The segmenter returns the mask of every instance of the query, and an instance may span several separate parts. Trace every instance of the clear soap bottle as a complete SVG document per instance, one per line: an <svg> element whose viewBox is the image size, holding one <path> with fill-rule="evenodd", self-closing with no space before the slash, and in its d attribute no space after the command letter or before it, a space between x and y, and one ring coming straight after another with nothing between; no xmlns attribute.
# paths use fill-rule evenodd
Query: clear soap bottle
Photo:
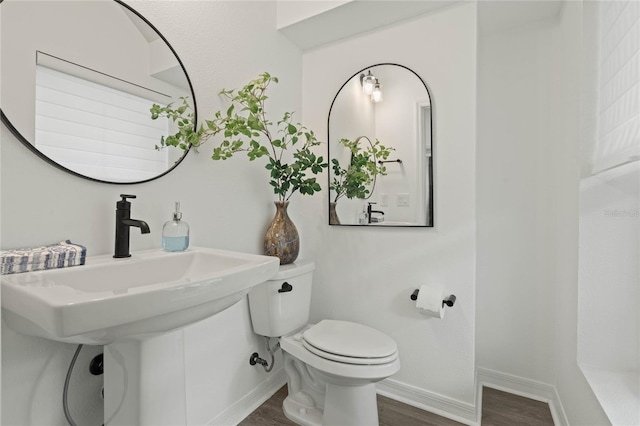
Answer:
<svg viewBox="0 0 640 426"><path fill-rule="evenodd" d="M367 224L369 223L368 216L369 216L368 211L368 207L367 205L363 205L362 210L359 215L358 222L362 225Z"/></svg>
<svg viewBox="0 0 640 426"><path fill-rule="evenodd" d="M186 250L189 245L189 226L186 222L182 221L182 214L180 211L180 202L175 202L175 211L173 214L173 219L165 223L163 227L162 238L162 246L165 251L174 252L178 252Z"/></svg>

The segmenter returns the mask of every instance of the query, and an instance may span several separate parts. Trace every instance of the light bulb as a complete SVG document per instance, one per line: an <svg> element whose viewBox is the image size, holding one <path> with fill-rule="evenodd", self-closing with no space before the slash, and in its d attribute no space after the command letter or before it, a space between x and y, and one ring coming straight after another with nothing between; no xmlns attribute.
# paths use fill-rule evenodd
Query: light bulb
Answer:
<svg viewBox="0 0 640 426"><path fill-rule="evenodd" d="M371 95L374 89L375 84L376 80L375 76L372 75L370 70L369 70L367 75L362 77L362 86L363 92L367 95Z"/></svg>
<svg viewBox="0 0 640 426"><path fill-rule="evenodd" d="M374 102L381 102L383 98L381 89L382 85L376 81L371 96L371 100Z"/></svg>

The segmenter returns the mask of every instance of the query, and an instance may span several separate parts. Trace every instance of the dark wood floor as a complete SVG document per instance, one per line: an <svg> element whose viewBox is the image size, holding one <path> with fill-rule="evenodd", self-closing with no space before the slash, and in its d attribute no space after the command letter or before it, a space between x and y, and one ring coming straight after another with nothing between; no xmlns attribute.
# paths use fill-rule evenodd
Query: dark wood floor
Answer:
<svg viewBox="0 0 640 426"><path fill-rule="evenodd" d="M482 412L482 420L481 424L484 426L500 426L507 425L530 426L542 426L549 425L553 426L554 424L548 404L543 402L533 400L508 393L484 387L483 389Z"/></svg>
<svg viewBox="0 0 640 426"><path fill-rule="evenodd" d="M482 412L482 426L554 426L548 404L485 387L483 391ZM461 424L451 420L396 401L382 396L378 396L378 405L380 426L450 426ZM295 426L296 424L287 419L282 412L282 403L287 394L287 389L285 385L266 402L238 425L241 426Z"/></svg>

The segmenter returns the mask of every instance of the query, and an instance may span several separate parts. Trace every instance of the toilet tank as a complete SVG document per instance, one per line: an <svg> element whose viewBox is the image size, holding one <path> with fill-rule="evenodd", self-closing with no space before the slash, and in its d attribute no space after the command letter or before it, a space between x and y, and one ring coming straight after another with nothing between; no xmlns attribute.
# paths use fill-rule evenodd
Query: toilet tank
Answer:
<svg viewBox="0 0 640 426"><path fill-rule="evenodd" d="M254 332L259 335L271 337L284 336L301 328L307 324L309 319L312 279L315 264L310 261L298 261L292 264L281 265L278 273L271 279L252 288L249 293L249 301L250 313Z"/></svg>

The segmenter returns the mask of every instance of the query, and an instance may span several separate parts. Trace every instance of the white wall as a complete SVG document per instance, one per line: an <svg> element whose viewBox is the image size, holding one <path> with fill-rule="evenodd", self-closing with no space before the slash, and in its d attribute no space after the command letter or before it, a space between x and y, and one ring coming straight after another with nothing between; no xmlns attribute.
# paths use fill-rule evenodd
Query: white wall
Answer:
<svg viewBox="0 0 640 426"><path fill-rule="evenodd" d="M357 1L347 0L343 1L305 0L300 1L278 0L278 27L283 33L292 38L299 47L304 50L310 49L368 32L374 31L389 25L433 11L439 8L446 7L458 0L401 1Z"/></svg>
<svg viewBox="0 0 640 426"><path fill-rule="evenodd" d="M304 121L314 128L324 129L331 101L347 77L366 66L382 62L398 63L409 67L422 77L432 90L435 129L434 134L435 228L395 228L327 227L326 198L316 197L306 214L318 216L319 222L305 221L301 227L304 246L313 248L309 253L317 263L312 301L312 319L331 318L358 321L387 333L398 343L402 368L392 379L401 389L411 389L416 403L422 396L438 394L467 408L474 404L475 269L475 128L476 4L457 4L444 9L371 33L353 38L305 53L303 57L303 101ZM426 319L420 316L409 298L411 292L422 284L441 284L446 291L458 295L458 302L442 320ZM326 140L326 133L321 132L320 137Z"/></svg>
<svg viewBox="0 0 640 426"><path fill-rule="evenodd" d="M553 383L554 308L552 228L553 215L550 194L555 182L549 160L558 141L549 128L554 99L549 89L553 75L552 61L555 24L551 20L520 28L481 35L479 40L478 71L477 209L478 218L477 345L479 366L548 383Z"/></svg>
<svg viewBox="0 0 640 426"><path fill-rule="evenodd" d="M2 125L0 208L3 249L56 242L66 238L87 245L89 255L109 253L113 250L115 204L120 193L133 193L139 197L132 204L132 217L147 220L152 234L142 235L132 229L132 251L161 246L161 226L171 215L174 200L181 200L185 220L190 224L193 245L260 253L265 230L275 211L267 171L257 162L250 164L246 158L236 158L223 162L213 162L205 147L200 154L191 153L175 171L157 181L133 186L97 184L68 175L45 163L26 149ZM180 2L141 1L130 3L165 35L182 59L193 83L200 113L205 117L220 108L219 89L239 87L265 70L280 78L281 83L274 87L269 106L275 121L287 110L300 111L301 53L275 30L275 4L271 2ZM186 358L193 360L187 405L190 423L200 424L213 420L224 408L250 391L267 376L261 369L249 367L248 358L253 351L264 351L264 342L251 333L247 304L243 301L229 310L220 318L213 318L185 331ZM3 326L2 348L3 425L65 425L60 401L64 377L74 346L53 343L46 340L19 336ZM308 201L302 197L296 199L289 213L298 224L304 218L299 211ZM94 392L98 387L89 383L72 391L71 399ZM82 424L101 424L102 419L94 414L77 420ZM308 244L303 233L303 255ZM242 32L236 25L242 19Z"/></svg>
<svg viewBox="0 0 640 426"><path fill-rule="evenodd" d="M351 0L339 0L327 1L311 0L309 1L279 1L277 7L277 28L279 29L296 23L323 13L350 2Z"/></svg>
<svg viewBox="0 0 640 426"><path fill-rule="evenodd" d="M559 138L554 150L549 157L552 162L556 181L554 185L555 218L553 228L556 236L553 243L555 250L555 297L557 301L555 308L555 351L554 364L555 384L569 422L575 425L610 424L577 364L578 296L578 242L579 192L580 168L580 147L583 137L579 130L581 116L580 97L582 81L581 49L591 49L587 41L582 39L582 4L578 2L566 2L559 20L559 38L554 46L554 71L557 76L551 89L557 104L551 112L553 117L552 125Z"/></svg>
<svg viewBox="0 0 640 426"><path fill-rule="evenodd" d="M582 32L582 6L580 2L566 2L560 16L482 34L479 47L478 112L478 329L477 340L478 366L555 387L564 408L558 420L578 425L609 423L577 365L578 235L579 132ZM523 2L510 7L527 11L523 16L535 14L536 2Z"/></svg>

